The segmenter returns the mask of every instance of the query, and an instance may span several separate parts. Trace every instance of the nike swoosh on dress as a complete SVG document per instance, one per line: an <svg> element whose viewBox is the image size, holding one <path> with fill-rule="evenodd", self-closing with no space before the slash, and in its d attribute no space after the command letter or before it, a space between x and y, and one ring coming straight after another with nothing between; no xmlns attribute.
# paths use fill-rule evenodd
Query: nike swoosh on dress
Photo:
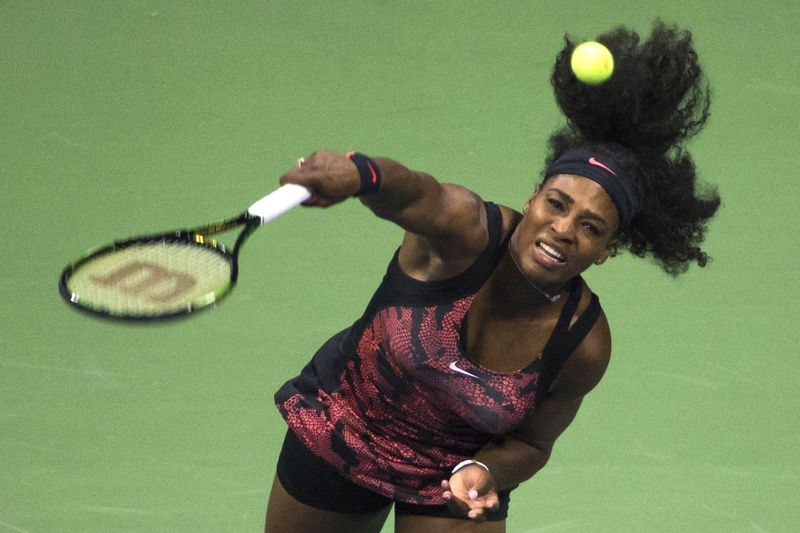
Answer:
<svg viewBox="0 0 800 533"><path fill-rule="evenodd" d="M457 366L457 363L458 362L454 361L450 363L449 368L454 371L474 378L479 379L480 379L480 377L467 371L462 369Z"/></svg>

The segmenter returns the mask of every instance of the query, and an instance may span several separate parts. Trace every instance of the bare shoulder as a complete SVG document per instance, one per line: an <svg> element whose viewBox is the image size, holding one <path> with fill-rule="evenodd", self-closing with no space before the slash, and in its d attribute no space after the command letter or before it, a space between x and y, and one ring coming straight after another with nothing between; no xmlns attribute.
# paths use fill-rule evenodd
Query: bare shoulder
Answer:
<svg viewBox="0 0 800 533"><path fill-rule="evenodd" d="M593 327L567 360L558 375L551 389L551 393L568 396L581 397L590 392L601 380L610 362L611 352L611 336L610 327L604 312L601 311L600 315ZM580 314L588 307L591 297L591 292L585 287L578 310Z"/></svg>
<svg viewBox="0 0 800 533"><path fill-rule="evenodd" d="M448 218L446 226L452 230L456 227L461 227L460 233L471 228L482 226L485 228L486 224L485 212L483 199L475 192L463 186L457 184L445 183L442 187L443 200L441 202L441 209L438 214ZM467 226L461 226L462 223L467 223Z"/></svg>

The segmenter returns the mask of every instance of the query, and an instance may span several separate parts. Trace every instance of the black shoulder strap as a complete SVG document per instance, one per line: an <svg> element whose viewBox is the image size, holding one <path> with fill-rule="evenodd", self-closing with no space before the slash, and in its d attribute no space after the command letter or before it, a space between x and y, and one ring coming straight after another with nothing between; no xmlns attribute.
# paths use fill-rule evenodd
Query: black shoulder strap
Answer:
<svg viewBox="0 0 800 533"><path fill-rule="evenodd" d="M576 310L581 295L583 283L579 281L571 293L570 298L562 311L555 329L542 353L543 365L537 387L540 394L546 394L558 373L567 359L596 324L602 310L597 295L592 292L590 304L570 329L569 325Z"/></svg>
<svg viewBox="0 0 800 533"><path fill-rule="evenodd" d="M484 206L487 216L487 224L488 240L487 245L483 252L468 270L473 270L478 278L486 278L494 269L505 249L506 240L503 235L503 223L502 212L499 206L493 202L485 201Z"/></svg>

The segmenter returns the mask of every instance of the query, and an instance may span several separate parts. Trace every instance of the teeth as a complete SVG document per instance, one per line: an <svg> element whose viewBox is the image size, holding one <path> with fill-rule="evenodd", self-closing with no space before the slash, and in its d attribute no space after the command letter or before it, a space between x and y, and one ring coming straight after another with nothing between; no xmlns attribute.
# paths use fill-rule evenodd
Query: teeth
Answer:
<svg viewBox="0 0 800 533"><path fill-rule="evenodd" d="M539 247L545 251L549 255L559 261L564 261L564 256L560 253L551 247L544 243L539 243Z"/></svg>

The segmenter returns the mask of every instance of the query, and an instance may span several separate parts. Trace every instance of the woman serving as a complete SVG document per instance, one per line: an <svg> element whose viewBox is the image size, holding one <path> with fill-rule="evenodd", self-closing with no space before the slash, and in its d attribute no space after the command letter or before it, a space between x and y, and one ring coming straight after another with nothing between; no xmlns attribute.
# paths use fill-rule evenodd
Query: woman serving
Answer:
<svg viewBox="0 0 800 533"><path fill-rule="evenodd" d="M289 426L268 505L266 531L379 531L394 504L396 531L504 531L511 491L546 465L556 439L573 420L586 394L598 384L610 360L610 329L598 300L580 276L586 269L603 263L621 249L653 259L667 272L676 276L694 262L704 267L708 259L700 247L707 222L719 207L719 196L697 194L695 167L683 143L702 127L708 115L709 96L688 32L656 23L649 39L641 44L636 34L621 27L598 38L615 56L615 73L603 86L589 86L577 81L568 64L574 44L568 40L556 59L552 79L556 98L568 124L551 137L543 179L520 212L485 200L462 186L441 183L390 159L355 153L314 152L280 180L309 188L313 196L304 205L326 207L357 195L368 209L405 229L404 238L366 310L354 324L326 341L303 371L276 392L276 404Z"/></svg>

